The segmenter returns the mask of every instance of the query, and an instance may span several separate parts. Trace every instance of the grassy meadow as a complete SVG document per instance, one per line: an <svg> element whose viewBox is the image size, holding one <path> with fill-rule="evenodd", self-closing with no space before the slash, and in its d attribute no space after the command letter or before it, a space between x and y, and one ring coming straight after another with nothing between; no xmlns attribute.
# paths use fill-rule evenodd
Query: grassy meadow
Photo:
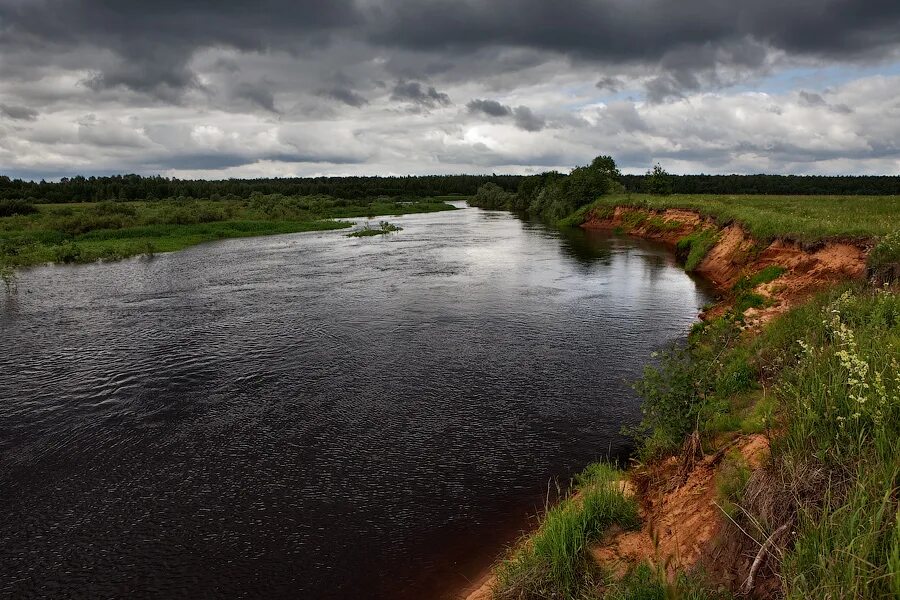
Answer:
<svg viewBox="0 0 900 600"><path fill-rule="evenodd" d="M900 196L772 196L750 195L680 195L613 194L600 197L593 203L583 207L566 221L571 224L591 211L613 210L617 205L656 210L671 208L688 209L711 217L720 225L736 222L741 223L757 240L766 242L781 238L807 243L812 243L825 239L865 239L880 238L900 229Z"/></svg>
<svg viewBox="0 0 900 600"><path fill-rule="evenodd" d="M148 201L52 204L34 204L7 200L0 208L0 266L8 269L51 262L76 263L118 259L134 255L174 251L204 242L219 239L345 228L352 224L339 219L440 211L454 208L441 200L430 198L409 202L382 199L371 201L337 199L327 196L291 197L274 194L253 196L246 200L217 201L189 199Z"/></svg>

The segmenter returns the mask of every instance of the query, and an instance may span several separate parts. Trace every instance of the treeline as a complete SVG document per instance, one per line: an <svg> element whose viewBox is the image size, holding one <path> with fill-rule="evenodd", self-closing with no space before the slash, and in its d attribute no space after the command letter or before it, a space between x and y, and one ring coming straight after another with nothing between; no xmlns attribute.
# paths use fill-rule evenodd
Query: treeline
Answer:
<svg viewBox="0 0 900 600"><path fill-rule="evenodd" d="M900 176L827 176L769 175L759 174L757 175L669 175L672 193L681 194L728 194L775 195L900 195ZM622 175L620 181L628 191L639 193L653 191L647 189L647 177L643 175Z"/></svg>
<svg viewBox="0 0 900 600"><path fill-rule="evenodd" d="M185 180L158 176L119 175L107 177L81 177L64 178L58 182L26 181L0 176L0 200L24 199L31 202L51 203L151 200L182 197L200 199L248 199L253 194L281 194L285 196L314 196L323 195L348 199L365 199L382 197L401 198L417 198L448 195L473 195L482 184L492 183L508 191L516 190L521 177L508 175L450 175L387 177L328 177L208 180Z"/></svg>
<svg viewBox="0 0 900 600"><path fill-rule="evenodd" d="M105 201L156 200L180 197L202 199L248 199L253 193L304 196L325 195L345 199L398 198L417 198L448 195L474 195L481 186L490 183L503 192L522 196L521 202L530 204L535 198L535 191L544 188L551 181L565 181L567 176L554 172L533 176L499 175L446 175L391 177L341 177L191 180L153 176L128 175L64 178L58 182L32 182L0 176L0 200L25 200L38 203L95 202ZM900 195L900 176L833 176L757 175L667 175L672 193L681 194L856 195ZM647 175L620 175L617 170L614 178L625 190L638 193L649 192ZM524 211L528 206L517 206Z"/></svg>

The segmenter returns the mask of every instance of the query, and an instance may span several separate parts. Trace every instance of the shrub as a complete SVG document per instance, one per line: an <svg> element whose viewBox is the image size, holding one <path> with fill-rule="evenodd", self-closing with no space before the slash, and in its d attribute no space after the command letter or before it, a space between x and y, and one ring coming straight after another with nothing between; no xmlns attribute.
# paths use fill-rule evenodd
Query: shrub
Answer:
<svg viewBox="0 0 900 600"><path fill-rule="evenodd" d="M641 379L636 382L635 389L643 400L641 406L642 418L639 425L623 430L638 441L638 454L643 461L650 461L678 451L686 437L695 430L702 433L715 432L724 415L730 411L729 396L745 392L755 387L755 371L746 349L739 348L726 352L738 338L740 330L735 320L724 317L709 323L699 325L691 334L687 347L676 346L662 353L658 364L646 368Z"/></svg>
<svg viewBox="0 0 900 600"><path fill-rule="evenodd" d="M100 215L116 215L129 216L134 217L137 213L137 209L133 205L121 202L106 201L97 204L92 209L95 214Z"/></svg>
<svg viewBox="0 0 900 600"><path fill-rule="evenodd" d="M31 203L24 200L14 199L9 199L5 200L0 200L0 217L5 217L17 215L26 215L33 214L38 212L37 208Z"/></svg>
<svg viewBox="0 0 900 600"><path fill-rule="evenodd" d="M65 263L71 263L82 262L84 259L84 254L81 247L73 242L67 242L67 243L54 247L53 250L54 258L56 262Z"/></svg>
<svg viewBox="0 0 900 600"><path fill-rule="evenodd" d="M882 238L869 255L868 260L869 276L879 282L891 282L900 279L900 229Z"/></svg>
<svg viewBox="0 0 900 600"><path fill-rule="evenodd" d="M506 191L502 188L494 183L489 182L479 187L475 195L470 201L472 205L488 209L502 209L506 210L511 209L515 199L515 194Z"/></svg>

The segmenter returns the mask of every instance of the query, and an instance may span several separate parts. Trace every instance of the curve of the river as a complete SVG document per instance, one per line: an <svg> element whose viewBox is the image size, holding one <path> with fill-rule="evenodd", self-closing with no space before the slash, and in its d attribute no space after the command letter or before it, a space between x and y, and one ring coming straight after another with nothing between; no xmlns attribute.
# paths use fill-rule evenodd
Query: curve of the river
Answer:
<svg viewBox="0 0 900 600"><path fill-rule="evenodd" d="M348 238L338 231L228 240L155 257L104 264L41 267L23 272L16 295L0 296L0 595L18 597L140 597L431 598L441 590L458 589L523 526L525 516L541 505L551 477L563 480L591 460L628 450L619 428L637 419L639 403L629 386L655 350L682 336L708 297L661 246L601 233L556 231L503 212L467 210L392 218L404 231L387 237Z"/></svg>

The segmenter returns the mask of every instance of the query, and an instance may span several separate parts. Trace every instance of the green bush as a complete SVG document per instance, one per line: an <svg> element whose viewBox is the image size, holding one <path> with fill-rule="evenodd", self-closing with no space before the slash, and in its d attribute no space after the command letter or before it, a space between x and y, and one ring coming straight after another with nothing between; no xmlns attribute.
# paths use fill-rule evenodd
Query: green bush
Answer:
<svg viewBox="0 0 900 600"><path fill-rule="evenodd" d="M676 346L661 353L658 364L647 367L642 377L634 385L642 400L642 420L637 426L625 429L625 433L637 440L639 457L646 462L679 451L687 435L696 430L701 433L714 433L718 431L723 417L730 412L729 396L746 392L756 387L756 370L750 359L750 351L734 344L740 336L739 323L730 316L700 325L692 331L687 347Z"/></svg>
<svg viewBox="0 0 900 600"><path fill-rule="evenodd" d="M474 197L469 201L472 205L487 209L498 209L509 210L513 208L513 203L516 195L506 191L498 185L489 182L479 187Z"/></svg>
<svg viewBox="0 0 900 600"><path fill-rule="evenodd" d="M869 255L868 260L869 276L880 282L892 282L900 279L900 229L883 237Z"/></svg>
<svg viewBox="0 0 900 600"><path fill-rule="evenodd" d="M646 173L644 181L644 187L646 192L653 195L668 195L672 193L673 189L673 181L671 176L664 170L660 164L655 164L652 169Z"/></svg>
<svg viewBox="0 0 900 600"><path fill-rule="evenodd" d="M64 263L73 263L82 262L84 259L84 254L81 247L73 242L69 242L53 248L54 258L55 262Z"/></svg>
<svg viewBox="0 0 900 600"><path fill-rule="evenodd" d="M5 217L17 215L26 215L33 214L38 212L37 208L31 203L24 200L10 199L5 200L0 200L0 217Z"/></svg>

